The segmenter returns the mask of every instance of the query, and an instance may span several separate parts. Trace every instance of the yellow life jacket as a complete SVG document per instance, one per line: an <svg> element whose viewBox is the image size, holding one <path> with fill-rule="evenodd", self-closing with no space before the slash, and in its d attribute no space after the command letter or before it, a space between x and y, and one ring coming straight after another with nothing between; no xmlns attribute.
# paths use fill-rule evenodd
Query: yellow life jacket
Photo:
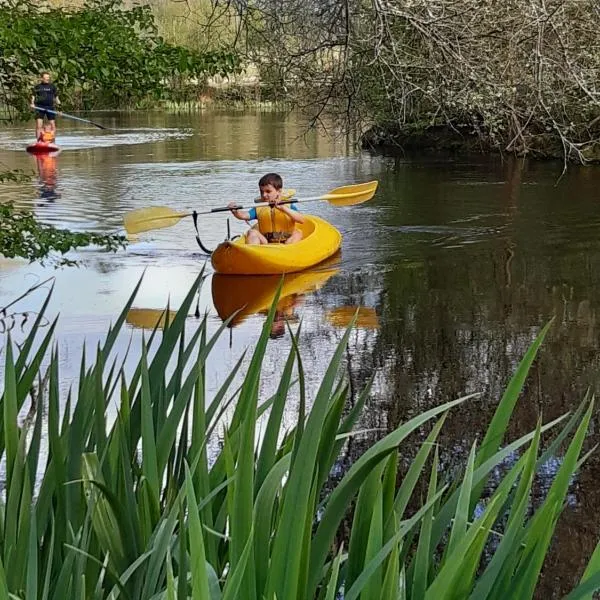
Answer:
<svg viewBox="0 0 600 600"><path fill-rule="evenodd" d="M257 207L256 209L259 231L264 235L276 233L279 234L288 234L288 237L294 232L295 226L294 220L286 214L280 210L266 206L262 207Z"/></svg>
<svg viewBox="0 0 600 600"><path fill-rule="evenodd" d="M48 143L49 142L53 142L55 138L54 139L54 135L52 132L42 131L41 135L40 136L40 141Z"/></svg>

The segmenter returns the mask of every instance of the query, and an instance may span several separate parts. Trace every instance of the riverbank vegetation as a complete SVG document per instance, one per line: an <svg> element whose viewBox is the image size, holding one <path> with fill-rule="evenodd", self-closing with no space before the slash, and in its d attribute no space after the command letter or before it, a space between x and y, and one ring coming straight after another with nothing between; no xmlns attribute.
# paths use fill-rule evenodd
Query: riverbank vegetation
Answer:
<svg viewBox="0 0 600 600"><path fill-rule="evenodd" d="M45 6L32 0L9 0L0 7L0 92L6 105L24 110L32 78L42 69L51 69L70 106L80 108L154 106L161 101L203 107L223 91L218 85L205 86L209 76L241 76L230 80L222 100L250 102L285 102L304 111L312 125L323 125L333 116L344 131L362 132L365 146L387 145L430 150L463 150L513 153L521 156L558 157L583 163L600 159L600 45L596 33L600 24L600 13L593 3L557 0L532 3L526 0L512 0L501 5L475 0L412 0L408 2L367 3L356 1L320 3L295 0L283 3L266 0L258 4L193 0L149 0L138 5L119 0L55 1Z"/></svg>
<svg viewBox="0 0 600 600"><path fill-rule="evenodd" d="M0 203L0 256L7 258L20 258L41 263L49 262L57 266L65 266L77 264L74 260L70 259L65 256L69 251L77 248L95 245L105 250L114 252L126 246L127 237L116 234L102 234L86 232L74 232L66 229L62 229L37 221L31 212L17 209L10 203ZM7 178L11 173L0 173L0 181ZM17 180L21 177L17 174Z"/></svg>
<svg viewBox="0 0 600 600"><path fill-rule="evenodd" d="M399 146L411 149L493 151L540 157L558 157L582 163L600 160L600 46L596 32L600 24L600 13L593 3L557 0L534 3L524 0L514 0L501 4L471 0L412 0L408 2L366 3L357 1L318 3L295 0L286 3L264 2L257 6L226 3L227 11L217 2L198 0L187 2L187 26L210 34L212 21L231 32L228 38L247 64L253 64L260 74L261 90L265 98L284 97L305 112L313 125L326 123L324 116L334 116L346 131L363 131L365 146ZM153 0L163 13L178 4L167 0Z"/></svg>
<svg viewBox="0 0 600 600"><path fill-rule="evenodd" d="M348 129L359 127L370 132L365 141L372 144L398 143L413 147L421 145L442 149L458 147L545 157L559 156L579 162L600 159L600 43L596 34L600 23L600 13L595 3L557 0L538 2L517 0L501 3L472 0L412 0L408 2L365 3L352 0L315 5L299 1L285 2L275 11L262 11L262 36L271 43L262 45L271 71L279 74L291 92L298 91L298 103L317 121L325 110L336 115Z"/></svg>
<svg viewBox="0 0 600 600"><path fill-rule="evenodd" d="M166 41L158 34L154 16L149 6L136 4L126 6L121 0L88 0L82 4L56 6L31 0L9 0L0 6L0 103L9 117L30 115L29 102L32 87L37 81L42 70L51 70L64 106L77 109L106 108L131 108L169 98L177 99L181 89L193 82L201 85L209 75L234 73L240 63L234 53L218 49L201 51Z"/></svg>
<svg viewBox="0 0 600 600"><path fill-rule="evenodd" d="M531 598L572 480L589 455L582 449L595 403L587 397L578 409L516 440L505 440L511 414L548 327L540 333L515 372L481 442L474 443L460 474L443 470L450 449L440 437L447 414L473 401L473 397L460 398L416 416L375 442L346 472L331 479L349 437L365 435L355 429L370 392L367 385L351 408L347 406L348 384L342 372L348 331L333 355L314 397L308 397L300 357L301 335L295 336L289 356L282 363L278 388L270 399L261 397L260 373L274 313L270 312L250 360L240 359L217 392L207 394L207 359L226 324L210 337L206 316L191 333L185 333L190 310L203 276L199 276L176 315L142 342L139 362L131 374L125 374L125 356L115 356L115 346L138 288L91 359L84 351L78 383L66 394L60 379L60 358L52 343L55 321L41 329L48 301L44 305L24 342L16 349L9 337L4 344L4 386L0 416L0 449L5 467L0 517L0 588L5 598L256 599L335 599L340 592L346 600L376 598L503 598L508 588L521 598ZM588 598L600 585L600 551L596 550L569 599ZM532 492L537 472L551 460L559 465L546 496L532 506ZM282 418L291 393L298 407L296 428L282 432ZM405 474L397 481L398 464L407 451L412 458ZM342 534L348 522L351 534Z"/></svg>

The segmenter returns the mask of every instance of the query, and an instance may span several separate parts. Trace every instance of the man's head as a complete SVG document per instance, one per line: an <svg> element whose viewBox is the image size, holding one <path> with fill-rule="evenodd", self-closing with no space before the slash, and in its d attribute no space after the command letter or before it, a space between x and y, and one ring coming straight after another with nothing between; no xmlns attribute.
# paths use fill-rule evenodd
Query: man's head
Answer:
<svg viewBox="0 0 600 600"><path fill-rule="evenodd" d="M50 83L50 73L45 71L41 73L41 81L46 84L49 83Z"/></svg>
<svg viewBox="0 0 600 600"><path fill-rule="evenodd" d="M259 185L261 200L263 202L267 202L272 203L277 202L280 200L283 183L281 176L275 173L268 173L259 179Z"/></svg>

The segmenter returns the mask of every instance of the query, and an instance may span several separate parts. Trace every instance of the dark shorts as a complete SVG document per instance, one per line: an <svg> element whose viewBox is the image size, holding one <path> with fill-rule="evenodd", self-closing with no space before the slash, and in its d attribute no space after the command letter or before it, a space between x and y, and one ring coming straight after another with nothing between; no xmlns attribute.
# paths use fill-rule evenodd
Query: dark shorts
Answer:
<svg viewBox="0 0 600 600"><path fill-rule="evenodd" d="M52 121L56 119L56 114L55 116L54 110L49 107L47 109L43 107L40 107L40 110L35 110L35 115L36 119L44 119L44 117L48 120Z"/></svg>
<svg viewBox="0 0 600 600"><path fill-rule="evenodd" d="M291 238L291 233L277 232L272 232L267 234L266 232L265 237L269 243L285 243L287 239Z"/></svg>

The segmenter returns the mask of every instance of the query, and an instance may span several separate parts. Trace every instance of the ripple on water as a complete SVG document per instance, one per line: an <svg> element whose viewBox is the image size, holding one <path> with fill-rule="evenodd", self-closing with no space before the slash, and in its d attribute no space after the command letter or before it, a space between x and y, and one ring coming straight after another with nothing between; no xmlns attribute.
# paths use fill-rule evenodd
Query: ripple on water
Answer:
<svg viewBox="0 0 600 600"><path fill-rule="evenodd" d="M135 145L188 138L195 134L191 129L168 128L156 129L139 128L133 129L110 131L103 130L96 132L85 129L71 129L59 132L56 139L62 151L90 149L124 145ZM25 151L26 146L32 142L32 135L21 131L7 130L0 133L0 148L8 150L20 150Z"/></svg>

